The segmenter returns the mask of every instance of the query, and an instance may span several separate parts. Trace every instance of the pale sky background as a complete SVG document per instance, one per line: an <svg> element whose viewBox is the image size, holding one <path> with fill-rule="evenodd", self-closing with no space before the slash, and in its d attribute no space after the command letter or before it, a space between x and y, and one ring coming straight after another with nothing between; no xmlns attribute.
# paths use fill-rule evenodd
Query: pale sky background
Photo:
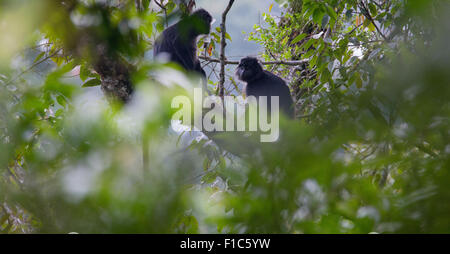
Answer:
<svg viewBox="0 0 450 254"><path fill-rule="evenodd" d="M247 35L243 35L242 31L248 33L252 31L255 24L259 24L263 22L261 14L269 12L269 8L272 3L274 4L271 13L278 16L281 12L277 3L273 0L236 0L227 16L227 31L230 35L232 39L232 42L227 43L226 54L230 60L238 60L243 57L249 55L256 55L261 51L261 47L257 44L246 40ZM210 12L217 21L213 24L213 28L220 26L222 13L228 4L228 0L197 0L197 8L203 8ZM219 50L221 46L217 45L217 49Z"/></svg>

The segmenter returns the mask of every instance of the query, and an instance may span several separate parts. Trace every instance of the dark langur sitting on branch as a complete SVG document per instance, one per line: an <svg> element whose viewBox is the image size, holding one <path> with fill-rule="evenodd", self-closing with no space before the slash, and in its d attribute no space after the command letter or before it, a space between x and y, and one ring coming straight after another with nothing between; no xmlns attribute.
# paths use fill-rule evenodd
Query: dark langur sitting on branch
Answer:
<svg viewBox="0 0 450 254"><path fill-rule="evenodd" d="M205 9L199 9L189 16L185 17L180 21L164 30L162 34L157 39L154 46L154 57L155 57L162 53L168 54L170 58L170 61L174 62L180 65L188 71L194 71L206 78L206 73L202 68L197 56L197 36L204 34L209 34L211 29L212 17Z"/></svg>
<svg viewBox="0 0 450 254"><path fill-rule="evenodd" d="M293 101L289 89L284 80L270 72L265 70L256 58L246 57L241 60L236 71L236 74L240 80L247 83L245 90L246 96L254 96L258 99L259 96L267 96L267 104L270 111L271 101L271 96L278 96L279 100L279 108L287 117L294 118L294 112Z"/></svg>

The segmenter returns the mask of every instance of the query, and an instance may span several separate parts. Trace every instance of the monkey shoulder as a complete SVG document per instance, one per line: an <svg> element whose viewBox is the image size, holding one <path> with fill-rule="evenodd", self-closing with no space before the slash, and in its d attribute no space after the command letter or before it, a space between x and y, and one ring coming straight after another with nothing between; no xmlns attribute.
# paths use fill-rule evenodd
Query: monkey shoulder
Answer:
<svg viewBox="0 0 450 254"><path fill-rule="evenodd" d="M266 70L264 72L264 76L265 80L269 81L271 85L282 85L287 86L285 81L283 79L276 75Z"/></svg>
<svg viewBox="0 0 450 254"><path fill-rule="evenodd" d="M169 49L170 51L169 46L172 47L179 42L179 34L177 24L174 25L170 26L167 28L156 38L154 47L156 51L157 50L164 52Z"/></svg>

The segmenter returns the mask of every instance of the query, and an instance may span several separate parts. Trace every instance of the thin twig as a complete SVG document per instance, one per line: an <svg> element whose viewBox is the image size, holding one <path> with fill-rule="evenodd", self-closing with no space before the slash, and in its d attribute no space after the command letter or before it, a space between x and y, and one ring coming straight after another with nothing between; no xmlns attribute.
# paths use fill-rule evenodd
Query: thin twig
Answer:
<svg viewBox="0 0 450 254"><path fill-rule="evenodd" d="M372 16L371 17L370 11L365 4L364 1L360 1L359 4L362 11L362 13L365 17L369 19L369 20L374 26L378 33L382 36L385 41L389 41L389 39L382 33L380 29L375 22L375 21Z"/></svg>
<svg viewBox="0 0 450 254"><path fill-rule="evenodd" d="M363 23L360 24L356 26L349 32L345 34L344 35L344 36L348 36L352 34L353 34L353 32L357 30L357 29L363 25Z"/></svg>
<svg viewBox="0 0 450 254"><path fill-rule="evenodd" d="M165 23L167 29L168 26L167 10L167 9L165 5L162 4L162 2L158 2L157 0L153 1L155 2L155 4L159 6L164 12L165 18Z"/></svg>
<svg viewBox="0 0 450 254"><path fill-rule="evenodd" d="M37 62L33 64L28 68L20 73L15 77L6 82L5 85L6 86L10 85L11 83L15 81L24 74L33 69L37 66L51 58L57 55L62 49L57 49L59 50L54 50L56 51L52 54Z"/></svg>

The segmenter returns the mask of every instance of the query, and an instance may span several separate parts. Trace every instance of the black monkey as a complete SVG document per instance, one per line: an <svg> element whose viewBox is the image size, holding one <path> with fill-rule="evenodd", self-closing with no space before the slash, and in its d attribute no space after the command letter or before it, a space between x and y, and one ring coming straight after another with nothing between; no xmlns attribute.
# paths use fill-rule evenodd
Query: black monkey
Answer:
<svg viewBox="0 0 450 254"><path fill-rule="evenodd" d="M256 58L246 57L241 60L236 71L236 74L240 80L246 82L245 92L246 96L254 96L257 98L260 96L267 96L268 107L270 108L271 102L270 96L278 96L279 98L280 110L290 118L294 118L294 110L293 101L289 89L284 80L270 72L265 70Z"/></svg>
<svg viewBox="0 0 450 254"><path fill-rule="evenodd" d="M200 62L197 57L197 36L204 34L209 34L211 29L212 17L205 9L199 9L190 15L183 18L177 23L165 29L161 35L157 39L154 46L154 56L156 57L158 54L165 53L170 56L170 61L177 63L187 70L196 72L206 78L206 73L201 67Z"/></svg>

